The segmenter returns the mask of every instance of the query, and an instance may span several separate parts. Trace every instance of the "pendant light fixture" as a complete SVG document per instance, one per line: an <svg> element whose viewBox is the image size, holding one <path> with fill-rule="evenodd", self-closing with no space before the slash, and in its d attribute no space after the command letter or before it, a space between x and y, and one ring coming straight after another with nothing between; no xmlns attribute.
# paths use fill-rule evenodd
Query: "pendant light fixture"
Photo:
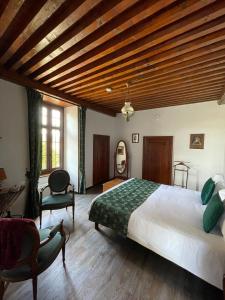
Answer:
<svg viewBox="0 0 225 300"><path fill-rule="evenodd" d="M128 120L129 122L130 118L134 115L134 109L131 105L131 102L127 101L129 100L129 83L126 83L127 91L125 99L125 103L121 110L122 114L127 122Z"/></svg>

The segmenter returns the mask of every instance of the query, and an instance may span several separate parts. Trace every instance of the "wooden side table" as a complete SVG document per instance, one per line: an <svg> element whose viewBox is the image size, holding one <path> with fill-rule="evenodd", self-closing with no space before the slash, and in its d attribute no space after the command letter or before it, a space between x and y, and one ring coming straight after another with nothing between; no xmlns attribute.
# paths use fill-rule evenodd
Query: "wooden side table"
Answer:
<svg viewBox="0 0 225 300"><path fill-rule="evenodd" d="M103 192L104 192L118 184L124 181L124 179L116 178L113 179L103 184Z"/></svg>
<svg viewBox="0 0 225 300"><path fill-rule="evenodd" d="M17 200L22 193L24 189L24 187L20 187L22 188L19 191L15 192L8 192L0 194L0 217L3 217L6 213L7 215L7 217L11 217L10 209L12 206Z"/></svg>

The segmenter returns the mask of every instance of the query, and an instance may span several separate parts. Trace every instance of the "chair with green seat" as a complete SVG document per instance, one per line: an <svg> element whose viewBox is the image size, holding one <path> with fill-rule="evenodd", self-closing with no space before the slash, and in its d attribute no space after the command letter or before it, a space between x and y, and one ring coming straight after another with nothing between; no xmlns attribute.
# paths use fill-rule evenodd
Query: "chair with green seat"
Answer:
<svg viewBox="0 0 225 300"><path fill-rule="evenodd" d="M65 208L67 209L67 207L72 206L73 218L73 223L74 221L75 201L75 197L74 186L70 184L70 177L68 172L60 169L61 170L56 170L52 172L49 176L48 181L48 185L41 189L40 196L39 213L40 211L40 227L41 229L42 221L42 211L44 210L48 210L52 211L53 210ZM43 197L43 193L46 188L50 188L50 195ZM69 185L72 188L70 192L68 191Z"/></svg>
<svg viewBox="0 0 225 300"><path fill-rule="evenodd" d="M49 227L38 231L35 225L26 222L25 220L21 219L22 224L24 227L23 236L21 244L21 253L19 259L15 263L12 268L0 269L0 300L3 300L4 293L7 287L10 282L16 282L23 281L28 279L32 279L33 289L33 299L36 300L37 298L37 279L38 275L47 269L54 261L62 249L63 265L65 262L65 246L66 238L63 226L63 220L57 225L53 227ZM6 245L7 248L7 241L5 241ZM9 228L10 231L10 225Z"/></svg>

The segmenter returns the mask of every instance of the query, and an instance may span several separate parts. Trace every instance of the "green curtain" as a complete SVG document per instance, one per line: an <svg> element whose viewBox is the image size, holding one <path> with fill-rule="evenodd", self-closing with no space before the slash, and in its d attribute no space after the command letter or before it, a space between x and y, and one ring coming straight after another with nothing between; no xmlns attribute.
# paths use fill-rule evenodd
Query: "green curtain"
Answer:
<svg viewBox="0 0 225 300"><path fill-rule="evenodd" d="M80 106L78 111L79 129L79 184L78 189L79 193L83 194L86 193L86 188L85 169L85 137L86 117L86 109L81 107Z"/></svg>
<svg viewBox="0 0 225 300"><path fill-rule="evenodd" d="M30 88L27 88L28 117L29 139L29 148L30 166L30 170L26 173L29 181L28 193L26 205L26 209L25 213L26 217L33 218L37 217L39 214L38 201L39 203L38 182L41 169L41 121L42 99L42 95L38 92Z"/></svg>

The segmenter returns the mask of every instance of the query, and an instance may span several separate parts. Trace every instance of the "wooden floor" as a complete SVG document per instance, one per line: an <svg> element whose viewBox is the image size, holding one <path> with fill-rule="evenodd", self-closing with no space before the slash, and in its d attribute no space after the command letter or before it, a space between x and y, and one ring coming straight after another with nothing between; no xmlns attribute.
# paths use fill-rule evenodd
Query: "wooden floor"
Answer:
<svg viewBox="0 0 225 300"><path fill-rule="evenodd" d="M66 246L66 267L64 270L60 254L48 270L39 276L38 281L38 299L48 300L52 299L57 300L129 300L133 299L164 300L184 300L188 299L195 300L208 299L213 300L222 299L222 292L199 279L191 274L136 243L130 240L121 238L109 229L102 226L99 232L94 229L94 224L88 221L88 211L91 200L95 195L89 192L88 195L76 197L76 217L74 231L72 225L72 214L70 210L59 210L52 213L46 212L43 219L43 227L54 224L62 218L64 219L66 227L71 231L70 239ZM10 284L5 294L4 299L11 300L19 299L28 300L32 299L32 285L30 280L25 282Z"/></svg>

